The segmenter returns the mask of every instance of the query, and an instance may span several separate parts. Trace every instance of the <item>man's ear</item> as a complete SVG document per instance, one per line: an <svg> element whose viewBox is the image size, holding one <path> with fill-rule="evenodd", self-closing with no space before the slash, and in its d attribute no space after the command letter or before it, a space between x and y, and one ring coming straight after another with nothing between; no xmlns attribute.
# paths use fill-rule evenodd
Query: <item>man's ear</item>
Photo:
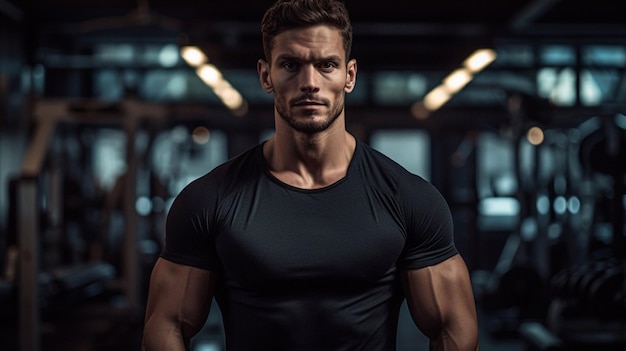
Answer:
<svg viewBox="0 0 626 351"><path fill-rule="evenodd" d="M257 63L257 69L261 85L264 91L268 93L273 93L273 86L271 80L269 63L262 59L259 59Z"/></svg>
<svg viewBox="0 0 626 351"><path fill-rule="evenodd" d="M348 63L347 66L346 79L344 89L346 93L348 93L352 92L355 86L356 82L357 67L357 63L355 59L351 59Z"/></svg>

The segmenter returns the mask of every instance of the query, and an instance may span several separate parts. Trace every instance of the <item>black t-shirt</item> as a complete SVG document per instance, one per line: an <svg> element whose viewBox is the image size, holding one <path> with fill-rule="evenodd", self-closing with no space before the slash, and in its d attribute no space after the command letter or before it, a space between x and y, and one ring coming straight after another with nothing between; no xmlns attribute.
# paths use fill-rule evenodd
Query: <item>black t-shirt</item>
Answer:
<svg viewBox="0 0 626 351"><path fill-rule="evenodd" d="M223 317L228 351L278 350L293 351L320 350L358 350L373 351L394 350L399 309L403 299L398 272L402 269L420 268L438 263L456 254L450 211L444 199L432 185L420 177L410 173L387 157L365 144L359 141L345 177L330 186L312 190L295 188L279 181L268 171L261 144L241 154L188 185L176 198L169 213L166 228L166 245L162 257L170 261L218 272L218 284L215 295Z"/></svg>

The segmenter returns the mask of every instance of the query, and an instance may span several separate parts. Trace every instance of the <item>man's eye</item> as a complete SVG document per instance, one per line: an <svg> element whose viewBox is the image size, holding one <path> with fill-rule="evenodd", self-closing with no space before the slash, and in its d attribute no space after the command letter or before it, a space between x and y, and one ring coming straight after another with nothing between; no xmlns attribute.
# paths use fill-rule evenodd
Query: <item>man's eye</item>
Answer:
<svg viewBox="0 0 626 351"><path fill-rule="evenodd" d="M327 71L335 69L338 66L333 62L326 62L321 65L321 68Z"/></svg>
<svg viewBox="0 0 626 351"><path fill-rule="evenodd" d="M297 67L296 63L292 62L286 62L282 64L282 67L288 70L292 71L296 69L297 69Z"/></svg>

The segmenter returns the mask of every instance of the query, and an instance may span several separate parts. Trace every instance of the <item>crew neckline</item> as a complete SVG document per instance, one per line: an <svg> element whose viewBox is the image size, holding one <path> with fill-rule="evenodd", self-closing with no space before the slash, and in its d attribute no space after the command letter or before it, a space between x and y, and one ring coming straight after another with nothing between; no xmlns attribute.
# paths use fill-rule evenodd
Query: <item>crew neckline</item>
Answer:
<svg viewBox="0 0 626 351"><path fill-rule="evenodd" d="M263 153L264 145L267 141L262 142L259 146L257 152L257 156L262 167L264 174L274 183L286 189L302 193L317 193L327 191L337 187L346 182L350 176L356 159L360 153L361 145L360 141L355 138L355 149L344 176L331 184L320 188L311 189L301 188L285 183L272 174L267 161Z"/></svg>

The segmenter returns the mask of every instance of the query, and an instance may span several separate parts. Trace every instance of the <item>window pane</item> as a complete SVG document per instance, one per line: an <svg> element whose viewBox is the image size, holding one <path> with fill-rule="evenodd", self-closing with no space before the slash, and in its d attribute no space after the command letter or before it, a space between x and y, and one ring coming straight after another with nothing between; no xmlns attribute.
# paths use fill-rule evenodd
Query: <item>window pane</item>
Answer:
<svg viewBox="0 0 626 351"><path fill-rule="evenodd" d="M574 48L569 46L561 45L550 45L541 48L540 53L540 60L541 64L546 65L574 65L576 61L576 57Z"/></svg>
<svg viewBox="0 0 626 351"><path fill-rule="evenodd" d="M485 133L480 136L476 147L477 167L476 173L477 191L479 199L478 218L479 227L483 230L510 230L515 228L519 222L520 206L519 202L515 196L518 188L515 163L515 145L510 139L494 134Z"/></svg>
<svg viewBox="0 0 626 351"><path fill-rule="evenodd" d="M585 65L607 65L619 67L624 67L626 64L626 47L616 46L588 46L582 49L582 60Z"/></svg>
<svg viewBox="0 0 626 351"><path fill-rule="evenodd" d="M397 72L382 72L375 75L374 86L374 100L380 104L394 104L412 102L419 100L426 93L427 82L425 77L417 73Z"/></svg>
<svg viewBox="0 0 626 351"><path fill-rule="evenodd" d="M178 126L160 134L154 142L151 155L154 172L169 189L172 194L177 194L186 185L194 179L203 175L221 163L227 160L227 135L221 130L210 130L207 142L201 144L193 141L190 130L184 126Z"/></svg>
<svg viewBox="0 0 626 351"><path fill-rule="evenodd" d="M581 103L588 106L597 105L603 102L607 102L613 100L616 96L615 91L620 78L620 73L614 69L591 69L589 70L582 70L581 74L580 89L581 87L580 95Z"/></svg>
<svg viewBox="0 0 626 351"><path fill-rule="evenodd" d="M540 96L548 99L557 105L562 106L571 106L575 104L576 100L576 93L575 89L576 75L573 69L569 68L560 69L554 68L542 68L537 75L537 84L539 97Z"/></svg>
<svg viewBox="0 0 626 351"><path fill-rule="evenodd" d="M380 151L404 167L411 172L420 176L427 180L430 178L430 137L427 132L420 130L383 130L374 132L371 136L370 141L371 146Z"/></svg>
<svg viewBox="0 0 626 351"><path fill-rule="evenodd" d="M534 59L534 53L532 49L529 45L508 45L497 48L497 59L491 65L495 67L504 66L532 66Z"/></svg>

